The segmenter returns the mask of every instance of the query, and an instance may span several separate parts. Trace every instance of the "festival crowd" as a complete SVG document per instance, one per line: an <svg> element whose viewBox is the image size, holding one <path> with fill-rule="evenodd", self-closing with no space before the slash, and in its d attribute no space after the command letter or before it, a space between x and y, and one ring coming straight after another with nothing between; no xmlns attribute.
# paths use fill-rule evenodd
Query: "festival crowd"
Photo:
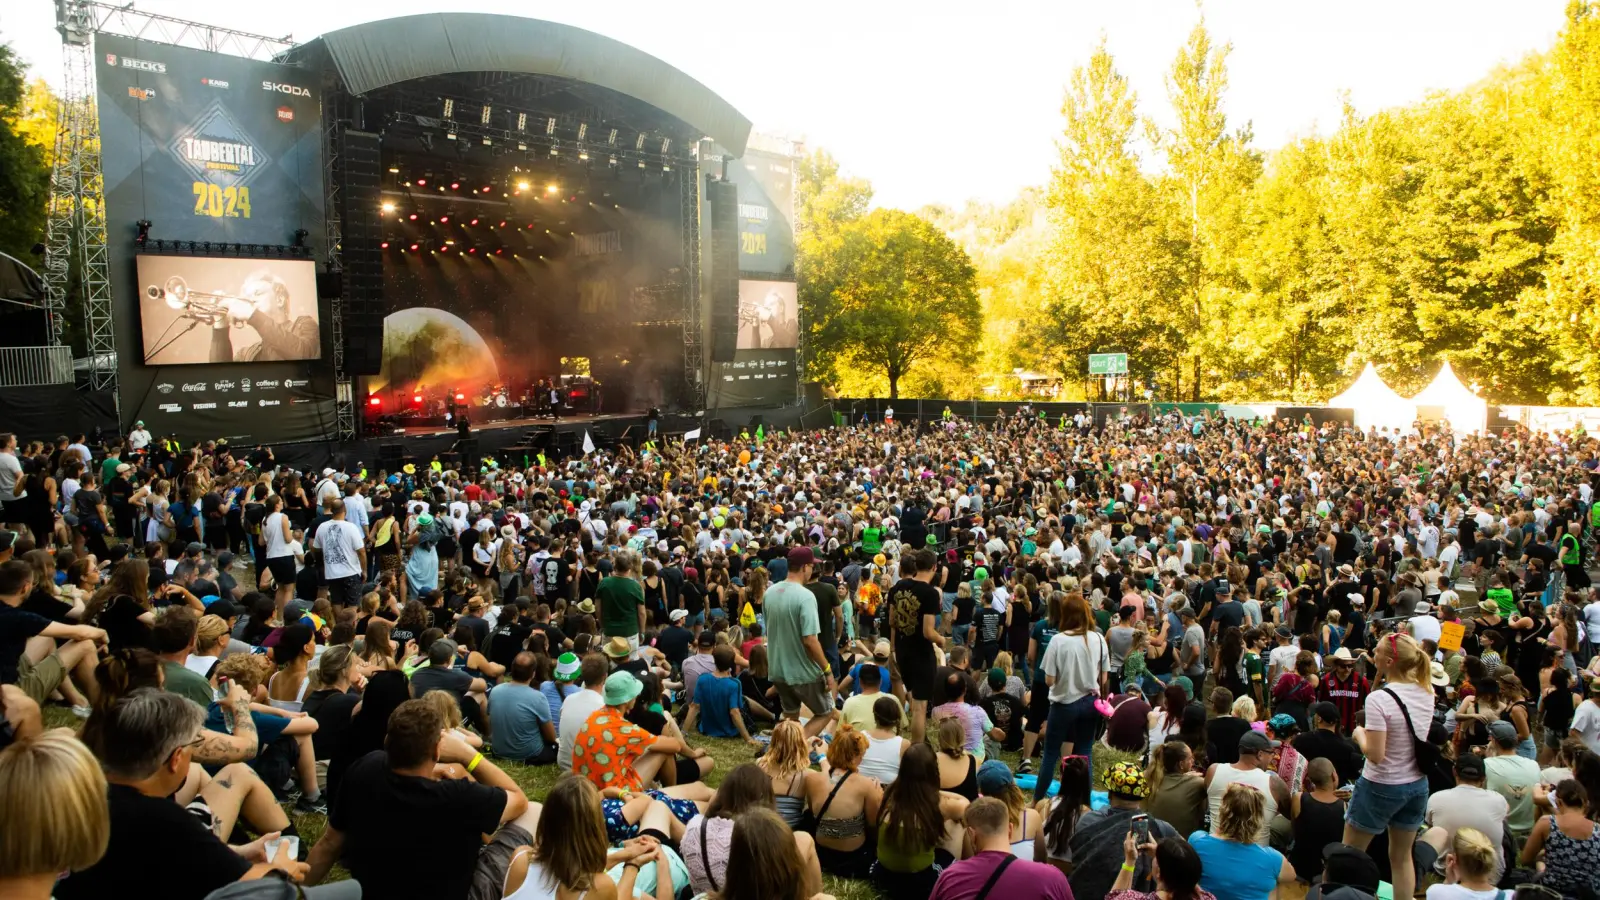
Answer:
<svg viewBox="0 0 1600 900"><path fill-rule="evenodd" d="M1600 519L1600 442L1584 434L1380 432L1338 424L1163 415L1049 420L1022 407L993 421L900 421L593 452L574 458L293 471L266 449L157 440L140 423L123 439L26 444L0 434L0 894L21 898L212 897L811 900L829 878L862 880L889 899L1267 900L1295 883L1327 900L1426 895L1431 900L1586 899L1600 889L1600 599L1589 574ZM550 766L546 796L530 797L515 777Z"/></svg>

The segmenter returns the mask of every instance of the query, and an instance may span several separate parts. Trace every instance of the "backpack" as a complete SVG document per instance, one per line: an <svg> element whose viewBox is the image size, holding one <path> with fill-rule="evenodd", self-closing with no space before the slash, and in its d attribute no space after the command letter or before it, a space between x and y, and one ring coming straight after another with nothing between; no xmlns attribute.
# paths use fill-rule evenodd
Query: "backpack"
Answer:
<svg viewBox="0 0 1600 900"><path fill-rule="evenodd" d="M1448 789L1456 785L1452 762L1443 755L1442 751L1423 738L1417 738L1408 709L1400 697L1391 688L1385 687L1380 689L1391 697L1399 708L1413 742L1413 749L1417 765L1423 776L1427 778L1430 793Z"/></svg>

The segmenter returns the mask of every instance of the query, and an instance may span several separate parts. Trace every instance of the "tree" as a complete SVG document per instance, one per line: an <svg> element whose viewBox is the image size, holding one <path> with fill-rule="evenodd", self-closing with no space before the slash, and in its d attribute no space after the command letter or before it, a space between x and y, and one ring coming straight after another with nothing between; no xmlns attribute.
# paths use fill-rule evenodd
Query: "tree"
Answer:
<svg viewBox="0 0 1600 900"><path fill-rule="evenodd" d="M33 246L43 239L50 178L49 156L44 141L54 141L53 128L46 130L39 127L39 122L49 120L41 116L40 104L53 109L47 88L40 94L41 84L30 90L25 81L25 69L9 45L0 45L0 251L25 260Z"/></svg>
<svg viewBox="0 0 1600 900"><path fill-rule="evenodd" d="M872 195L871 186L866 180L844 176L839 163L826 150L818 149L800 160L797 170L797 202L796 241L798 281L798 302L810 352L803 359L806 371L802 373L808 380L821 380L828 373L818 365L827 355L818 353L820 316L826 312L837 284L838 270L828 262L841 251L841 229L866 214Z"/></svg>
<svg viewBox="0 0 1600 900"><path fill-rule="evenodd" d="M819 284L828 285L826 297L814 297L809 312L813 336L811 357L816 373L835 373L840 366L883 372L891 399L898 399L901 380L919 363L937 358L941 365L965 366L975 357L982 326L973 265L965 252L924 218L900 211L879 209L841 225L823 253L807 260Z"/></svg>

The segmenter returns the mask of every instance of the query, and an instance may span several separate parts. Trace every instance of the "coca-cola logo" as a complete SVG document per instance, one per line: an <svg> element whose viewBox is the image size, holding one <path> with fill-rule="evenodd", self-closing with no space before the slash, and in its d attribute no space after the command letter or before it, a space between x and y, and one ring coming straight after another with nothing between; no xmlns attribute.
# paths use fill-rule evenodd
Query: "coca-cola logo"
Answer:
<svg viewBox="0 0 1600 900"><path fill-rule="evenodd" d="M206 390L208 384L204 382L195 382L193 383L187 383L182 386L182 392L198 392Z"/></svg>
<svg viewBox="0 0 1600 900"><path fill-rule="evenodd" d="M163 382L157 385L158 392L162 394L170 394L175 388L175 384Z"/></svg>

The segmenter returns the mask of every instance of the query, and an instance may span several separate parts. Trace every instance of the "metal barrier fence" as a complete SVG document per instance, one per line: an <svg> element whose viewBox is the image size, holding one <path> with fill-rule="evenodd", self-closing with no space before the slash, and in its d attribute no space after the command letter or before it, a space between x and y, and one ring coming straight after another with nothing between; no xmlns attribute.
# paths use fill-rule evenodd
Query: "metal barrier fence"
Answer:
<svg viewBox="0 0 1600 900"><path fill-rule="evenodd" d="M72 352L69 346L38 346L34 347L0 347L0 387L13 387L70 384L74 381Z"/></svg>

